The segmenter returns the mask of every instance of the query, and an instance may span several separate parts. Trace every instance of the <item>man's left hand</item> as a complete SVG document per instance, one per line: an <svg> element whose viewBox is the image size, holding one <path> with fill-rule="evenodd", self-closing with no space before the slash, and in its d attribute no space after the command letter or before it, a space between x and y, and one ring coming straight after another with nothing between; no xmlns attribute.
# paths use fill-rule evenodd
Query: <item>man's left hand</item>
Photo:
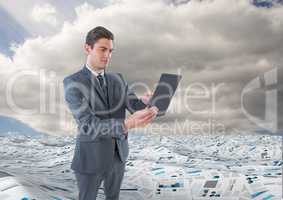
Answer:
<svg viewBox="0 0 283 200"><path fill-rule="evenodd" d="M147 91L144 95L139 98L141 99L143 103L147 105L149 102L152 96L153 96L153 92L149 91Z"/></svg>

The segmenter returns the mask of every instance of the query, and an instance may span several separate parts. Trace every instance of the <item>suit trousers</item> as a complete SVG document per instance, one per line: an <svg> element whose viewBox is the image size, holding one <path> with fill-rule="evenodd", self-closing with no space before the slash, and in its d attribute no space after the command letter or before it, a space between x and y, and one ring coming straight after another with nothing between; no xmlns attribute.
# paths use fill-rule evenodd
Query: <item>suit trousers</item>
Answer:
<svg viewBox="0 0 283 200"><path fill-rule="evenodd" d="M120 189L125 169L125 162L122 162L119 157L117 149L114 154L113 165L109 171L102 173L104 174L99 174L93 173L95 174L81 173L75 173L76 178L79 191L79 200L95 200L97 196L98 191L101 184L103 181L103 186L105 197L106 200L117 200L119 199Z"/></svg>

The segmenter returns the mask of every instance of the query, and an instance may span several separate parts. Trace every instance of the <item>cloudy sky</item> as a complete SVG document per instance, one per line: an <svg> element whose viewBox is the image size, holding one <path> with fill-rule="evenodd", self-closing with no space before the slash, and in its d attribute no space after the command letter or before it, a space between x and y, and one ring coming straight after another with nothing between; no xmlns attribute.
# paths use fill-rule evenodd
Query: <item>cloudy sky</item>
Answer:
<svg viewBox="0 0 283 200"><path fill-rule="evenodd" d="M178 133L198 132L199 126L225 130L226 134L235 131L252 131L264 128L272 130L282 129L282 102L280 98L283 85L280 81L283 77L283 5L275 5L270 8L256 6L248 0L202 0L183 1L169 0L113 0L105 1L95 0L91 1L75 0L65 1L12 0L0 2L0 94L0 114L16 118L39 130L52 134L73 134L75 126L63 98L62 80L66 76L79 70L85 62L83 46L86 33L95 26L102 25L111 30L115 35L114 51L108 70L122 73L126 79L139 95L146 91L142 83L153 89L162 72L180 73L183 77L174 99L166 116L156 120L155 125L179 126ZM252 90L245 93L248 86L252 86Z"/></svg>

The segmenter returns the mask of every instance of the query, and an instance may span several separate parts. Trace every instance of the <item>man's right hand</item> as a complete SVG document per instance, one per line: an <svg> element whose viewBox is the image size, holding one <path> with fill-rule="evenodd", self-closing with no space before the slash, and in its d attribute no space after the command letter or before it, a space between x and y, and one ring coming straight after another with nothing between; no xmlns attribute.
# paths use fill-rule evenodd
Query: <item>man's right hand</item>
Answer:
<svg viewBox="0 0 283 200"><path fill-rule="evenodd" d="M154 106L150 108L146 108L142 110L137 111L131 115L126 119L125 119L124 125L125 124L126 133L129 129L133 128L137 128L144 127L150 123L156 116L158 112L158 108Z"/></svg>

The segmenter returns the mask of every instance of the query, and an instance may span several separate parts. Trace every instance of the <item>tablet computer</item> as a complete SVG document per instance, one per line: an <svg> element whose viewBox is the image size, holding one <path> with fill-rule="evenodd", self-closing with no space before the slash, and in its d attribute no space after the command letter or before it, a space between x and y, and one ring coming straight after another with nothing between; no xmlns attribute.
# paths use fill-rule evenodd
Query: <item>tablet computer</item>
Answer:
<svg viewBox="0 0 283 200"><path fill-rule="evenodd" d="M168 108L172 98L173 97L178 85L180 80L181 80L181 75L162 73L158 84L151 99L150 100L148 105L149 107L154 106L156 106L159 110L157 116L164 116Z"/></svg>

